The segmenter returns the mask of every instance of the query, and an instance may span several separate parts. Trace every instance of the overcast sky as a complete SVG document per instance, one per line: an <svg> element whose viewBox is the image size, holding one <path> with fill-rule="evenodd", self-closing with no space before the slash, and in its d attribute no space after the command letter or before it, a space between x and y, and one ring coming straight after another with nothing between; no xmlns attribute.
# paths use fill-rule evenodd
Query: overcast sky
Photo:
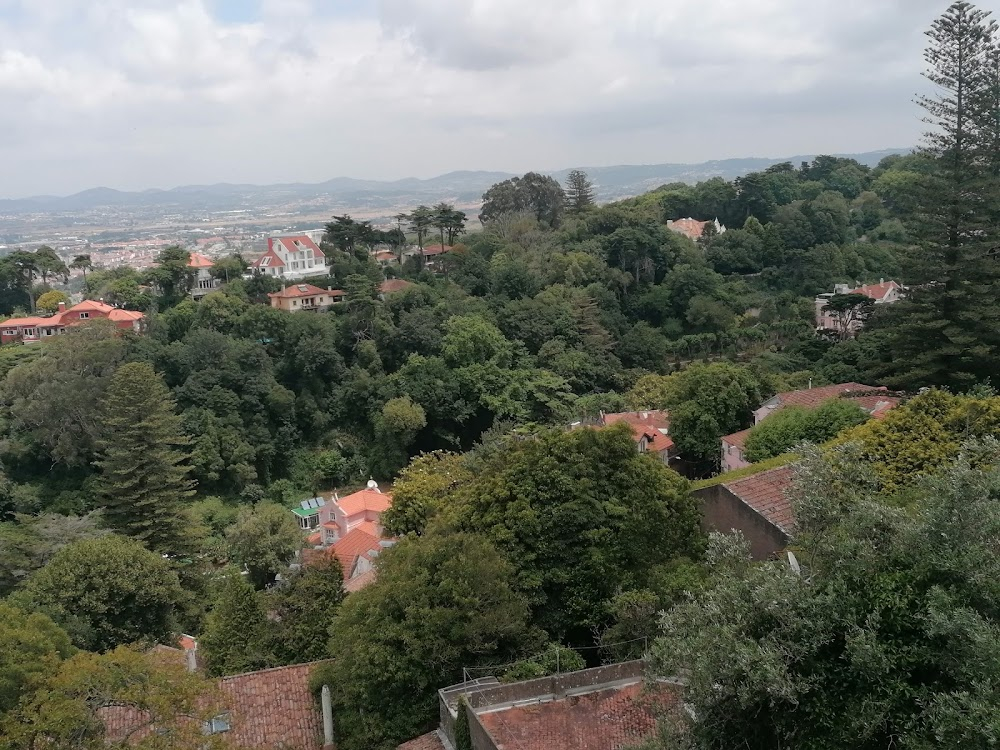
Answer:
<svg viewBox="0 0 1000 750"><path fill-rule="evenodd" d="M0 0L0 197L64 194L99 185L131 190L193 183L319 181L342 175L369 178L427 177L459 168L516 171L625 163L693 162L739 156L784 156L816 152L852 152L913 145L922 129L912 98L921 87L923 32L948 3L944 0ZM979 6L1000 11L1000 0L988 0Z"/></svg>

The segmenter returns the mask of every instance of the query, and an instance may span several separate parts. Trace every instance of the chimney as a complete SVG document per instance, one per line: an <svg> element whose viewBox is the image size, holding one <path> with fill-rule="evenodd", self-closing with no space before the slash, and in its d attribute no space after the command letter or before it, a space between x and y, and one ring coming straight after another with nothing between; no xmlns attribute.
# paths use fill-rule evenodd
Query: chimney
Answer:
<svg viewBox="0 0 1000 750"><path fill-rule="evenodd" d="M187 671L192 673L197 671L197 656L195 648L189 648L185 650L185 660Z"/></svg>
<svg viewBox="0 0 1000 750"><path fill-rule="evenodd" d="M59 302L58 305L58 313L62 313L66 311L66 306L65 302Z"/></svg>
<svg viewBox="0 0 1000 750"><path fill-rule="evenodd" d="M884 277L882 278L880 278L880 285L885 283Z"/></svg>
<svg viewBox="0 0 1000 750"><path fill-rule="evenodd" d="M337 750L334 739L333 724L332 703L330 690L327 685L323 685L321 695L324 738L323 750Z"/></svg>

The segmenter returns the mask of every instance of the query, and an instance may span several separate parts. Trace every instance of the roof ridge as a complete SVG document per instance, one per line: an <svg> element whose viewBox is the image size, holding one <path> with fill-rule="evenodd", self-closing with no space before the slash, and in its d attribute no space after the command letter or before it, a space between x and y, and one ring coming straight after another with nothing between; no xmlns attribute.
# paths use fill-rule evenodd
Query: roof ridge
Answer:
<svg viewBox="0 0 1000 750"><path fill-rule="evenodd" d="M327 659L317 660L310 662L288 665L241 673L234 675L226 676L219 678L221 683L238 678L253 675L265 674L285 670L296 669L304 667L310 667L334 661L333 657Z"/></svg>

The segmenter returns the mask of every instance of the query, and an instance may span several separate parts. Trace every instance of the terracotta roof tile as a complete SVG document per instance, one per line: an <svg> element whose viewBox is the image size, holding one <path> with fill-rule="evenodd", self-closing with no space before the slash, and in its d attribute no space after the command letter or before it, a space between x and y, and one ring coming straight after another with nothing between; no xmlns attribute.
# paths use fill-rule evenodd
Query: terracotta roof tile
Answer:
<svg viewBox="0 0 1000 750"><path fill-rule="evenodd" d="M206 269L214 267L214 262L205 255L198 253L190 253L188 265L189 268L198 269Z"/></svg>
<svg viewBox="0 0 1000 750"><path fill-rule="evenodd" d="M868 394L874 391L887 391L887 389L852 382L834 385L817 387L778 394L766 403L772 403L776 398L781 406L801 406L807 408L816 408L831 399L843 396L853 392Z"/></svg>
<svg viewBox="0 0 1000 750"><path fill-rule="evenodd" d="M392 496L372 489L365 489L336 500L336 503L346 516L352 516L365 511L371 511L379 513L386 511L391 506Z"/></svg>
<svg viewBox="0 0 1000 750"><path fill-rule="evenodd" d="M793 510L787 495L793 475L793 468L785 466L757 474L746 478L722 484L725 488L777 528L789 535L794 532L795 522Z"/></svg>
<svg viewBox="0 0 1000 750"><path fill-rule="evenodd" d="M644 437L650 442L650 451L658 453L674 448L674 441L661 430L669 430L669 413L665 411L647 410L648 411L631 412L602 415L602 421L605 426L610 426L621 423L629 424L632 429L634 438L637 443Z"/></svg>
<svg viewBox="0 0 1000 750"><path fill-rule="evenodd" d="M877 284L865 285L854 290L853 293L862 294L874 300L882 300L894 289L902 289L901 285L894 281L890 281Z"/></svg>
<svg viewBox="0 0 1000 750"><path fill-rule="evenodd" d="M268 294L268 298L298 298L309 297L319 295L344 296L345 292L338 290L330 290L324 289L308 284L294 284L283 289L282 291Z"/></svg>
<svg viewBox="0 0 1000 750"><path fill-rule="evenodd" d="M356 592L361 590L375 581L377 574L377 570L373 568L363 573L348 580L344 584L344 590L347 592Z"/></svg>
<svg viewBox="0 0 1000 750"><path fill-rule="evenodd" d="M349 580L357 559L363 554L381 549L379 538L361 529L355 528L332 545L329 552L339 559L345 581Z"/></svg>
<svg viewBox="0 0 1000 750"><path fill-rule="evenodd" d="M730 445L732 445L742 450L744 448L746 440L752 430L748 429L730 435L724 436L721 440Z"/></svg>
<svg viewBox="0 0 1000 750"><path fill-rule="evenodd" d="M295 236L287 236L277 237L269 239L269 247L272 247L274 240L278 242L289 252L299 252L306 249L312 249L315 258L324 258L325 255L318 245L312 239L305 235L299 235Z"/></svg>
<svg viewBox="0 0 1000 750"><path fill-rule="evenodd" d="M390 279L383 282L380 286L380 292L383 294L389 294L399 292L411 287L415 285L413 283L403 279Z"/></svg>
<svg viewBox="0 0 1000 750"><path fill-rule="evenodd" d="M434 731L414 739L402 744L398 745L397 750L445 750L445 747L437 731Z"/></svg>
<svg viewBox="0 0 1000 750"><path fill-rule="evenodd" d="M656 684L646 689L642 682L631 685L496 711L486 711L477 715L499 750L615 750L637 745L654 735L658 717L663 711L677 704L679 697L677 687Z"/></svg>
<svg viewBox="0 0 1000 750"><path fill-rule="evenodd" d="M678 233L682 234L695 241L703 236L705 226L710 222L706 221L700 221L689 218L680 219L670 222L669 228Z"/></svg>
<svg viewBox="0 0 1000 750"><path fill-rule="evenodd" d="M423 248L423 256L435 256L450 252L453 248L450 246L438 244L430 245Z"/></svg>

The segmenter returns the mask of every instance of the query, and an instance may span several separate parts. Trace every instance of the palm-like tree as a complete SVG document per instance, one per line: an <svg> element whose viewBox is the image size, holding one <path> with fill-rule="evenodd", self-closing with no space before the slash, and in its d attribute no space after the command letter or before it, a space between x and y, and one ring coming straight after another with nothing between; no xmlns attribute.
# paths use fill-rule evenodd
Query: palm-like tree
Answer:
<svg viewBox="0 0 1000 750"><path fill-rule="evenodd" d="M84 283L86 283L86 275L89 270L92 270L93 266L92 259L90 254L80 254L82 255L77 255L69 265L70 270L81 270L83 274Z"/></svg>

